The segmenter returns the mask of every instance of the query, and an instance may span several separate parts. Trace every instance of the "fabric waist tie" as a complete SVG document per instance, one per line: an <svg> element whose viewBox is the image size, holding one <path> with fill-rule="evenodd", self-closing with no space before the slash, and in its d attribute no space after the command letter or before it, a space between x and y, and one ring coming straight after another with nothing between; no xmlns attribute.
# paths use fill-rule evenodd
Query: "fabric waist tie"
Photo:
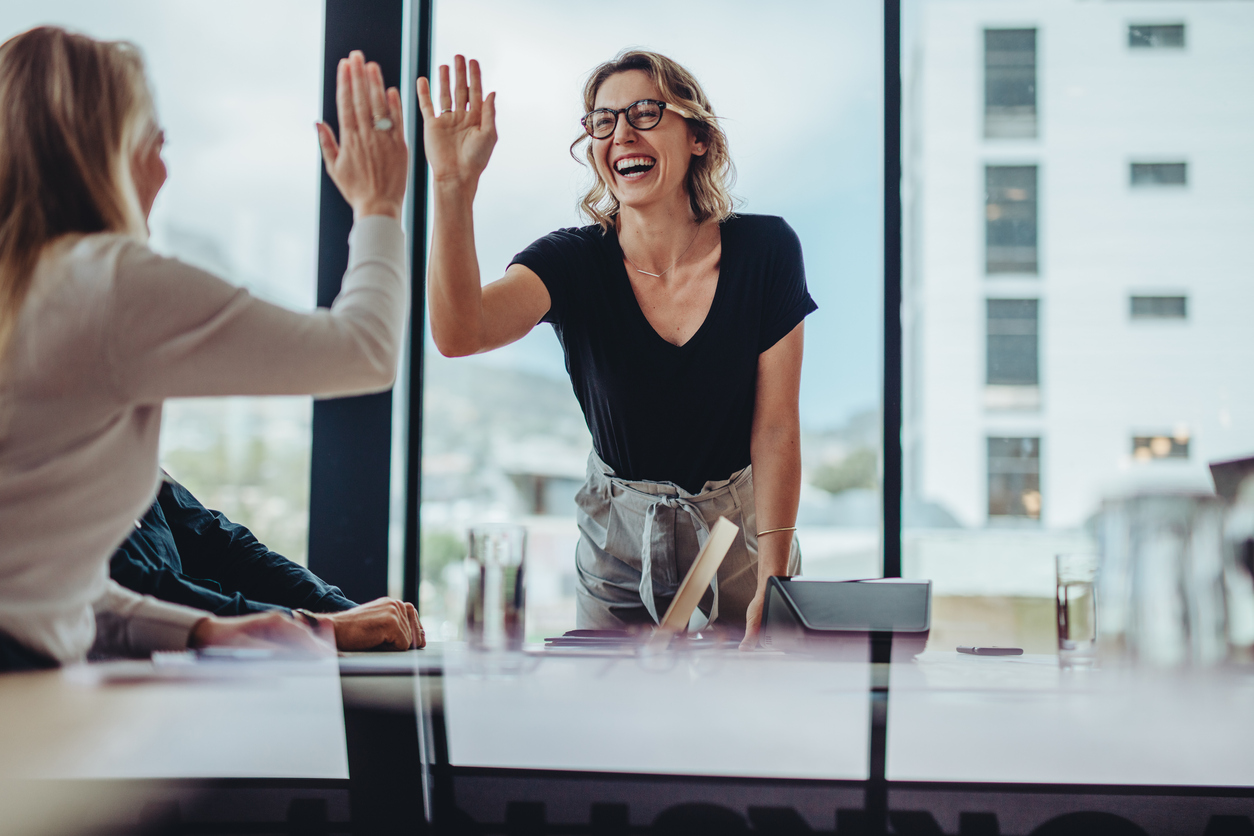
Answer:
<svg viewBox="0 0 1254 836"><path fill-rule="evenodd" d="M660 624L661 618L657 612L654 594L652 559L654 529L657 524L657 512L660 507L681 510L692 519L697 536L699 549L704 549L710 533L708 524L694 503L679 496L657 495L655 499L646 509L641 544L641 579L639 589L642 601L655 623ZM710 588L713 592L713 601L708 623L716 622L718 616L719 598L716 572L711 580ZM671 531L663 532L663 536L668 536L673 542L674 536L673 527ZM677 588L666 592L677 592Z"/></svg>
<svg viewBox="0 0 1254 836"><path fill-rule="evenodd" d="M611 503L629 508L643 517L639 548L640 572L639 593L642 603L654 623L660 623L664 614L657 611L655 592L662 598L675 595L683 579L677 576L679 566L673 547L676 541L676 528L684 517L691 521L699 549L704 548L709 538L711 519L724 514L743 528L744 522L740 485L752 477L748 467L724 481L710 484L698 494L690 494L672 483L633 481L621 478L593 452L589 459L589 485L599 484ZM717 571L709 584L714 597L707 623L714 623L718 617L720 600ZM659 566L655 573L655 554L660 558L674 561L674 566ZM735 508L725 508L729 495ZM714 508L724 508L723 514L715 513ZM608 517L595 527L608 524Z"/></svg>

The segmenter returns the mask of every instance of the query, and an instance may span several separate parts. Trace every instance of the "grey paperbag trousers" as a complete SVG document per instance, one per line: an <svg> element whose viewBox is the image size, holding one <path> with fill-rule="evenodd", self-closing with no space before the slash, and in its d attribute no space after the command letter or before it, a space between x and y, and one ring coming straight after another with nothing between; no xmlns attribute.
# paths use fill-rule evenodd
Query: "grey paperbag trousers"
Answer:
<svg viewBox="0 0 1254 836"><path fill-rule="evenodd" d="M576 554L578 629L620 629L628 626L656 624L661 619L717 519L723 515L741 529L698 607L704 621L743 632L747 607L756 591L758 579L757 533L751 466L739 471L726 480L709 482L695 495L670 482L631 481L618 478L594 451L590 454L586 482L576 496L577 520L581 535ZM789 575L800 574L799 544L794 536L788 566Z"/></svg>

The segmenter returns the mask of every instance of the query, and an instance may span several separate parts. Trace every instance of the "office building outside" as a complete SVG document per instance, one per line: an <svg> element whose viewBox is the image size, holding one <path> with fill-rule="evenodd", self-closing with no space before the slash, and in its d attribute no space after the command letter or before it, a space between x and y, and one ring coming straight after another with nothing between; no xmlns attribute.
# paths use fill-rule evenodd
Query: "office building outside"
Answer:
<svg viewBox="0 0 1254 836"><path fill-rule="evenodd" d="M903 447L906 500L936 503L962 524L961 532L906 532L906 570L936 575L939 589L1000 594L1046 594L1052 551L1092 547L1083 528L1104 497L1130 483L1164 479L1206 487L1208 461L1254 454L1254 250L1254 96L1247 95L1254 78L1254 4L1239 2L1192 3L1028 2L938 0L916 4L903 45L904 296L905 380ZM1004 579L1000 593L988 571Z"/></svg>

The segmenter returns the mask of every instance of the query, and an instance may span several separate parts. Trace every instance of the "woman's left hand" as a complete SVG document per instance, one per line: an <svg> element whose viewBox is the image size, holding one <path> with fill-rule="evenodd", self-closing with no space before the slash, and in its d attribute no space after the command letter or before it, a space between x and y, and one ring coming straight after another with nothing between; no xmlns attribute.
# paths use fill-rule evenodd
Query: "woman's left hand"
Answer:
<svg viewBox="0 0 1254 836"><path fill-rule="evenodd" d="M765 598L764 590L758 592L750 602L746 612L746 629L744 638L738 647L740 651L751 651L757 649Z"/></svg>
<svg viewBox="0 0 1254 836"><path fill-rule="evenodd" d="M405 140L400 94L396 88L385 88L381 71L377 62L365 62L362 51L355 50L337 65L336 103L340 135L338 141L330 126L324 122L317 123L318 136L328 176L354 211L355 218L371 215L386 215L399 220L408 180L408 150Z"/></svg>

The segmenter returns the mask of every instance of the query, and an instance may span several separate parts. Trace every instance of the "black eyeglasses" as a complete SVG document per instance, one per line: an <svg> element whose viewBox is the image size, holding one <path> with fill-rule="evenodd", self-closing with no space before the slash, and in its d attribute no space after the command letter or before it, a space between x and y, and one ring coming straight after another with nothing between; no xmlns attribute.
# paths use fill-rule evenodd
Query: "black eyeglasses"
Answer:
<svg viewBox="0 0 1254 836"><path fill-rule="evenodd" d="M688 116L680 109L663 101L644 99L633 103L622 109L601 108L589 112L581 119L581 123L587 133L594 139L606 139L615 133L619 114L625 114L629 125L638 130L649 130L657 126L661 120L665 109L669 107L681 116Z"/></svg>

